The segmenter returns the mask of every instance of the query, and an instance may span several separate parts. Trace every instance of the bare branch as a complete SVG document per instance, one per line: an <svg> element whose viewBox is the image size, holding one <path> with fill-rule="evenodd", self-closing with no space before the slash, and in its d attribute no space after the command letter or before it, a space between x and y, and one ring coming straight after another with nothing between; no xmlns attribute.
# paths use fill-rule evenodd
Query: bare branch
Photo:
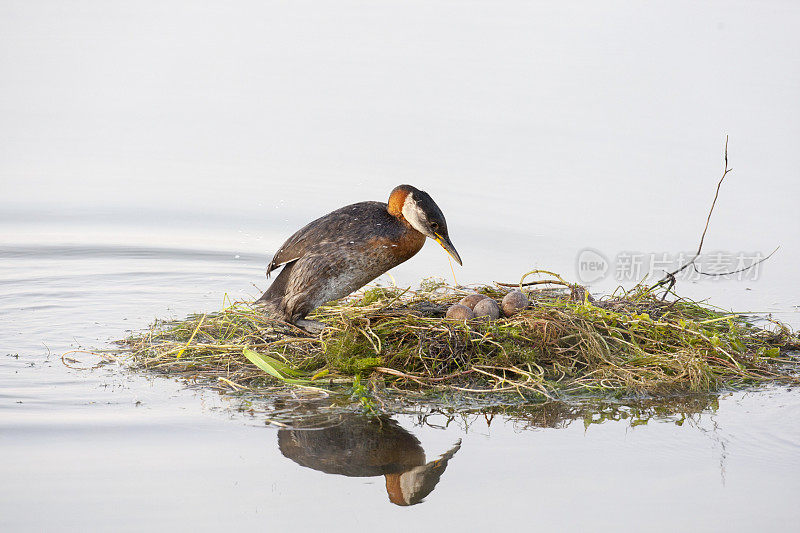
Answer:
<svg viewBox="0 0 800 533"><path fill-rule="evenodd" d="M708 273L700 271L695 264L692 265L695 272L701 275L712 277L716 277L730 275L746 271L751 269L767 260L779 250L781 246L777 246L771 253L748 266L735 270L726 272L716 273Z"/></svg>
<svg viewBox="0 0 800 533"><path fill-rule="evenodd" d="M673 271L668 273L650 288L650 291L667 284L668 286L663 296L665 297L676 283L675 275L681 272L691 265L696 272L700 273L696 266L696 261L700 255L704 244L704 241L719 194L721 186L726 177L733 169L728 167L728 136L726 135L724 154L724 164L723 173L718 182L713 200L710 208L696 253L689 261ZM754 267L757 263L755 263L744 270ZM702 273L705 275L715 275L713 274L708 274ZM764 257L759 263L766 259ZM718 274L725 275L728 273Z"/></svg>
<svg viewBox="0 0 800 533"><path fill-rule="evenodd" d="M712 214L718 198L721 185L728 174L732 169L728 167L728 137L726 134L724 162L724 172L717 185L716 190L712 204L708 214L706 222L695 257L696 258L701 252Z"/></svg>

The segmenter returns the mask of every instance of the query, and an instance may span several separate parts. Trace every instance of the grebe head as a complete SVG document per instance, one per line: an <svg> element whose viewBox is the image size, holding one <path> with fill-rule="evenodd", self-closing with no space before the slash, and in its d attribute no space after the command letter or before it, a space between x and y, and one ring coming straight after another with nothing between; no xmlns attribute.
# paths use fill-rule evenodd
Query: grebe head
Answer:
<svg viewBox="0 0 800 533"><path fill-rule="evenodd" d="M416 230L439 243L456 261L460 265L462 265L461 258L450 240L445 218L441 210L428 193L409 185L400 185L393 190L389 199L389 212L396 216L401 216Z"/></svg>

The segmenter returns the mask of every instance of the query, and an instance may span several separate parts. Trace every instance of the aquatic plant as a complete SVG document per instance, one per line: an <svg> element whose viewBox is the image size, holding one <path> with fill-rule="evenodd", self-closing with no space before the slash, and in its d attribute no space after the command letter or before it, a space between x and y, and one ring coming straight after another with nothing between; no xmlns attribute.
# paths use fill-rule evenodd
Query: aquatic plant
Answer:
<svg viewBox="0 0 800 533"><path fill-rule="evenodd" d="M523 399L561 399L596 393L615 396L653 396L738 388L768 382L798 382L798 335L774 321L771 329L759 326L746 314L731 313L682 298L664 299L643 285L595 300L584 288L559 280L560 288L524 289L533 305L509 317L493 321L482 319L462 321L444 319L447 308L467 294L477 291L499 300L510 290L506 286L451 287L440 281L426 280L418 290L374 287L319 308L311 317L328 325L318 336L310 336L296 327L268 318L259 307L247 302L232 303L216 313L190 316L184 320L156 322L149 330L120 341L130 355L132 366L195 380L211 380L228 389L270 392L287 386L313 390L340 391L373 409L369 393L379 399L396 394L406 397L454 392L476 396L511 394Z"/></svg>

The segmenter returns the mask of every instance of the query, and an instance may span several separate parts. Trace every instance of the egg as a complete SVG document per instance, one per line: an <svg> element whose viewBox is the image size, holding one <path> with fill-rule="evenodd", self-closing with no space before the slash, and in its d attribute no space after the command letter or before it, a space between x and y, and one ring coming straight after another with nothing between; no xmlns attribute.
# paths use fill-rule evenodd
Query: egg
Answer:
<svg viewBox="0 0 800 533"><path fill-rule="evenodd" d="M464 305L458 304L454 304L447 309L446 316L447 319L460 320L468 320L474 318L473 310L468 307Z"/></svg>
<svg viewBox="0 0 800 533"><path fill-rule="evenodd" d="M488 298L488 297L482 294L471 294L466 296L459 301L458 304L465 306L472 310L473 310L476 304L481 301Z"/></svg>
<svg viewBox="0 0 800 533"><path fill-rule="evenodd" d="M474 311L475 317L487 317L492 320L498 319L500 315L500 310L498 304L492 299L487 297L476 304L473 311Z"/></svg>
<svg viewBox="0 0 800 533"><path fill-rule="evenodd" d="M501 305L504 315L509 317L526 308L530 303L528 298L519 290L513 290L504 296Z"/></svg>

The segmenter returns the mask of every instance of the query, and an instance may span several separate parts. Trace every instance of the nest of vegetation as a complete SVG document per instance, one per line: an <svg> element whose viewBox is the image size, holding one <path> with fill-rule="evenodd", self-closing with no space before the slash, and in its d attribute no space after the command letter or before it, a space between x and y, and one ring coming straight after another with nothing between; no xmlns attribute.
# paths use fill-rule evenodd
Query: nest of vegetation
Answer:
<svg viewBox="0 0 800 533"><path fill-rule="evenodd" d="M560 399L599 391L617 396L650 396L732 389L767 382L797 382L799 336L775 321L771 329L756 326L744 315L726 312L680 298L665 300L643 286L595 300L579 286L524 290L532 305L508 318L455 321L444 318L447 308L469 293L478 292L499 300L511 289L498 285L465 288L427 281L417 290L375 287L317 309L310 317L328 325L318 336L310 336L295 327L270 318L253 303L234 303L215 313L191 316L181 321L158 321L148 330L121 341L135 367L220 384L233 389L265 392L292 386L344 392L369 388L372 392L411 394L457 391L474 395L512 394L526 398Z"/></svg>

